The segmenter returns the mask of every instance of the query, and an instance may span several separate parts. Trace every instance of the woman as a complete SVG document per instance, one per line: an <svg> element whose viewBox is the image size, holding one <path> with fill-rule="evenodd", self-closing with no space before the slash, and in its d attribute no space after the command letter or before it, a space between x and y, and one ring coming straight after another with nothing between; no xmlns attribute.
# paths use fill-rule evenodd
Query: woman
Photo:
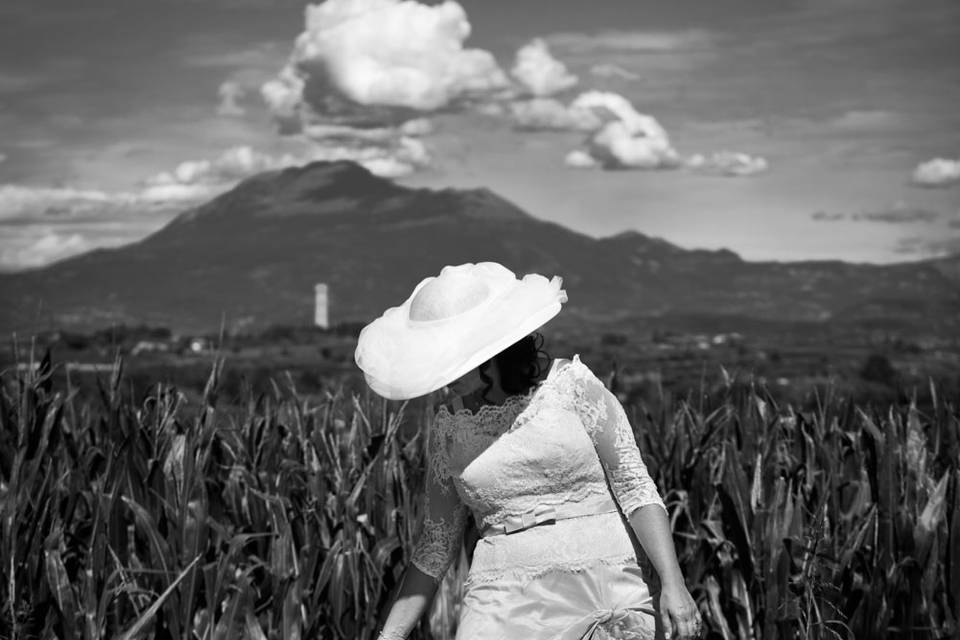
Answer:
<svg viewBox="0 0 960 640"><path fill-rule="evenodd" d="M559 279L532 274L520 279L496 262L444 267L439 276L423 280L403 305L389 309L361 332L355 358L372 390L390 399L408 399L446 387L452 392L451 407L440 407L429 440L430 455L422 530L398 595L385 620L380 639L404 639L430 603L438 583L460 548L469 509L482 536L477 542L466 581L457 634L457 640L545 640L691 638L699 636L702 622L679 569L663 502L641 458L622 407L578 357L555 361L542 371L538 360L539 346L529 334L556 315L567 298ZM648 558L660 579L658 603L640 567ZM631 529L643 549L633 546Z"/></svg>

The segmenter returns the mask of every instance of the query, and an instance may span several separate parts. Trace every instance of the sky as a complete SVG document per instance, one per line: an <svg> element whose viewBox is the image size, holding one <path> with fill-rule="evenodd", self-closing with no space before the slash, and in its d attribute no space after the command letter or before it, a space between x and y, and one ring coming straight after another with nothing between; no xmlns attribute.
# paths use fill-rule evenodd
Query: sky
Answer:
<svg viewBox="0 0 960 640"><path fill-rule="evenodd" d="M118 246L154 233L178 213L261 171L318 160L351 159L401 184L420 187L488 187L534 215L599 238L632 229L690 248L731 249L747 260L833 259L879 263L916 260L960 251L960 3L952 0L477 0L419 3L408 0L328 0L321 4L282 0L4 0L0 7L0 271L36 267L98 247Z"/></svg>

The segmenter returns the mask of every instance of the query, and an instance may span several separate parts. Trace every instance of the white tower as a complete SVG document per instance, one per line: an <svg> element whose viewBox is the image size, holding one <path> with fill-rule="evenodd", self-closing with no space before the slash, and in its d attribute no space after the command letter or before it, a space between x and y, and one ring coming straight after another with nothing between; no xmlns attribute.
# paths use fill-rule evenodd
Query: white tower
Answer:
<svg viewBox="0 0 960 640"><path fill-rule="evenodd" d="M328 295L328 289L327 285L323 283L315 284L315 326L325 329L329 328Z"/></svg>

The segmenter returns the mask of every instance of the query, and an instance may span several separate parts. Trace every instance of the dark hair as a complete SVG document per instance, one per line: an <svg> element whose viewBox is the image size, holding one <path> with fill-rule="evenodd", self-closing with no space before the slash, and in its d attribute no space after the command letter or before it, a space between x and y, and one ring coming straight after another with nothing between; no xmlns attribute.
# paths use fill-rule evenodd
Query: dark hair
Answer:
<svg viewBox="0 0 960 640"><path fill-rule="evenodd" d="M534 333L521 339L479 366L479 375L485 386L482 395L484 399L492 387L492 380L486 372L490 365L495 362L500 376L501 388L509 395L515 395L527 393L536 383L542 374L544 365L548 366L551 361L549 356L543 349L544 337L539 333Z"/></svg>

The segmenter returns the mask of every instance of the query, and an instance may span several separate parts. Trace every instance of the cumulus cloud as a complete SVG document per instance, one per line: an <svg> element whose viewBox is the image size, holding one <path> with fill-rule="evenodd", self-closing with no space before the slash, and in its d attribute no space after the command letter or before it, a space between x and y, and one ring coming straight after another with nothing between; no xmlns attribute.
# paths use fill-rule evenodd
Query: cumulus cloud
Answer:
<svg viewBox="0 0 960 640"><path fill-rule="evenodd" d="M539 98L514 102L509 105L510 115L518 130L551 130L588 132L588 136L582 147L568 153L564 160L566 166L574 168L637 169L672 169L683 165L697 173L727 176L747 176L765 172L770 166L765 158L735 151L722 151L709 154L696 154L683 161L671 142L667 130L652 116L639 113L627 98L615 93L592 91L579 95L568 106L553 98Z"/></svg>
<svg viewBox="0 0 960 640"><path fill-rule="evenodd" d="M520 83L522 87L536 97L547 97L561 92L576 86L579 80L577 76L569 72L564 64L552 56L546 42L538 37L517 51L515 63L510 74Z"/></svg>
<svg viewBox="0 0 960 640"><path fill-rule="evenodd" d="M222 116L234 117L243 116L245 112L244 108L239 105L239 101L243 98L246 93L245 88L235 81L225 81L219 86L218 93L220 98L220 102L218 106L217 113Z"/></svg>
<svg viewBox="0 0 960 640"><path fill-rule="evenodd" d="M768 162L764 158L739 152L727 151L720 151L708 155L696 154L687 159L685 164L688 168L701 173L726 176L748 176L763 172L768 169Z"/></svg>
<svg viewBox="0 0 960 640"><path fill-rule="evenodd" d="M599 166L599 162L593 158L590 154L582 150L573 150L567 154L564 160L564 164L570 168L581 169L591 169Z"/></svg>
<svg viewBox="0 0 960 640"><path fill-rule="evenodd" d="M516 127L523 130L558 130L593 131L599 128L604 124L604 120L591 109L585 108L569 108L554 98L537 98L530 100L515 102L510 105L510 113Z"/></svg>
<svg viewBox="0 0 960 640"><path fill-rule="evenodd" d="M598 64L591 67L590 72L593 75L602 78L612 79L635 80L640 78L639 74L634 73L616 65L610 64Z"/></svg>
<svg viewBox="0 0 960 640"><path fill-rule="evenodd" d="M298 130L300 125L300 115L303 104L303 95L306 84L304 77L295 70L293 66L288 65L281 70L276 77L261 86L261 95L275 118L280 122L282 130Z"/></svg>
<svg viewBox="0 0 960 640"><path fill-rule="evenodd" d="M607 169L626 168L649 169L674 168L680 164L679 155L672 146L666 131L652 116L639 113L626 98L614 93L593 91L582 94L573 101L569 108L579 110L590 110L606 121L588 140L585 151L600 165Z"/></svg>
<svg viewBox="0 0 960 640"><path fill-rule="evenodd" d="M914 170L912 176L912 181L915 185L923 187L947 187L960 182L960 159L950 159L938 157L919 164Z"/></svg>
<svg viewBox="0 0 960 640"><path fill-rule="evenodd" d="M488 51L464 48L464 42L470 33L470 25L462 6L450 0L436 5L427 5L411 0L328 0L321 4L306 6L306 30L298 36L287 64L276 77L263 85L261 92L268 105L281 121L290 122L306 106L315 113L337 115L356 107L381 107L421 111L437 110L459 98L483 94L509 86L509 80Z"/></svg>
<svg viewBox="0 0 960 640"><path fill-rule="evenodd" d="M616 169L632 168L641 169L673 168L680 165L680 156L672 146L665 129L651 116L639 113L625 97L615 93L592 91L581 94L567 107L555 99L543 98L513 103L510 107L512 117L517 128L529 130L565 130L590 132L583 147L568 155L564 163L576 168L597 167Z"/></svg>

